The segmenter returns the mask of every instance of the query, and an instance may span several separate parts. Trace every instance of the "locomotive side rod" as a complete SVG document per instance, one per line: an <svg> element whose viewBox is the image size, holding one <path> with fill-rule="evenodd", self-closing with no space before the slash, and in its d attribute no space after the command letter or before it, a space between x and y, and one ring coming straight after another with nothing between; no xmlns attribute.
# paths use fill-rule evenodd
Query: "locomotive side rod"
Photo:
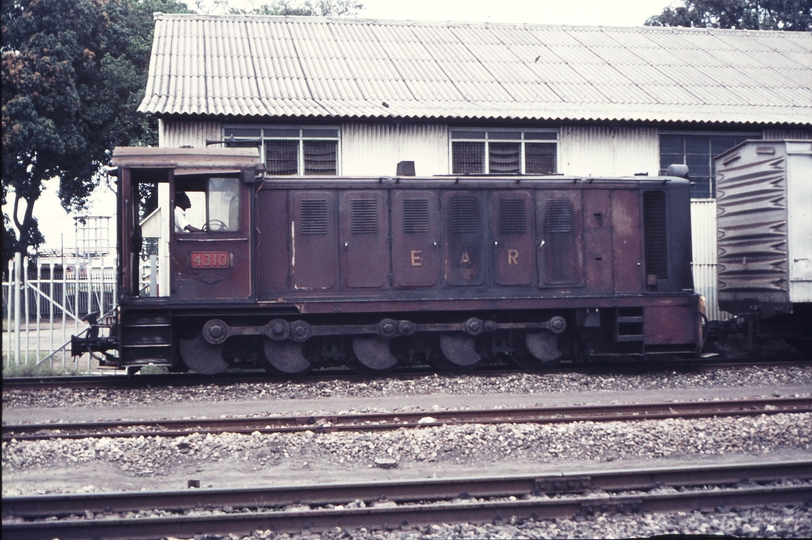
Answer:
<svg viewBox="0 0 812 540"><path fill-rule="evenodd" d="M555 316L544 322L524 322L500 323L490 320L483 320L473 317L461 323L445 323L417 324L407 320L382 319L379 323L370 325L321 325L315 326L301 320L290 322L283 319L275 319L262 326L251 325L239 326L230 325L221 319L210 319L204 326L202 334L207 343L222 344L229 336L263 335L275 341L283 341L289 339L301 342L315 336L348 335L377 335L389 339L400 336L408 336L418 332L462 332L474 336L484 332L494 332L500 330L547 330L555 334L560 334L566 330L566 320L560 316Z"/></svg>

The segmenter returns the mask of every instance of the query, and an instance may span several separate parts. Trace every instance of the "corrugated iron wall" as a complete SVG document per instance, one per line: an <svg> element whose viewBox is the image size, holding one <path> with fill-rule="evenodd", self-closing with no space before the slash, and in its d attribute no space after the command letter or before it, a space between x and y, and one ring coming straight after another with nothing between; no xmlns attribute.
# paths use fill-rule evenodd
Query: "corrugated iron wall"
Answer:
<svg viewBox="0 0 812 540"><path fill-rule="evenodd" d="M365 123L348 123L341 126L341 174L365 176L395 175L397 163L403 160L415 161L416 175L449 174L448 126L443 124ZM659 169L659 129L646 127L562 126L559 137L559 173L588 176L605 175L620 176L643 172L656 175ZM731 315L719 311L717 302L716 249L716 205L714 200L697 200L692 202L693 260L693 272L696 290L706 298L708 319L720 319ZM160 122L161 147L179 147L185 145L204 148L206 139L220 139L223 133L220 122L180 121ZM764 130L765 138L792 137L800 139L804 131Z"/></svg>
<svg viewBox="0 0 812 540"><path fill-rule="evenodd" d="M805 140L812 139L812 130L808 129L763 129L763 139L768 140L795 139L800 139Z"/></svg>
<svg viewBox="0 0 812 540"><path fill-rule="evenodd" d="M195 120L193 121L169 121L159 120L159 143L160 147L176 148L184 146L189 146L197 148L206 148L206 139L211 139L218 140L222 139L222 127L220 122Z"/></svg>
<svg viewBox="0 0 812 540"><path fill-rule="evenodd" d="M716 200L701 199L692 201L691 208L694 289L706 298L706 316L711 320L718 320L728 318L731 314L719 310L718 306L717 283L717 243L716 220Z"/></svg>
<svg viewBox="0 0 812 540"><path fill-rule="evenodd" d="M420 176L426 175L447 174L449 170L448 141L448 129L446 125L393 123L389 124L363 124L353 123L342 125L341 144L341 172L345 175L375 176L386 175L395 175L397 163L401 161L414 161L416 174Z"/></svg>
<svg viewBox="0 0 812 540"><path fill-rule="evenodd" d="M415 160L417 175L449 174L450 170L449 162L448 129L447 125L395 124L354 124L342 125L342 172L346 175L367 175L394 174L397 162L403 160ZM659 168L659 131L655 128L591 126L562 126L559 133L559 173L588 176L606 175L621 176L642 172L657 175Z"/></svg>
<svg viewBox="0 0 812 540"><path fill-rule="evenodd" d="M448 126L444 124L364 123L348 123L342 125L341 148L341 173L347 175L394 175L397 162L403 160L414 160L417 175L449 174ZM659 168L659 128L653 127L604 126L561 126L559 134L559 172L574 175L593 176L600 175L623 176L641 172L657 175ZM204 148L206 139L219 139L223 136L221 123L214 121L161 120L159 124L160 145L164 147L178 147L186 145ZM812 139L812 130L798 129L765 129L762 136L766 139Z"/></svg>
<svg viewBox="0 0 812 540"><path fill-rule="evenodd" d="M659 129L651 127L577 126L562 126L559 135L559 172L569 175L596 176L596 175L629 176L641 172L647 172L651 175L656 175L659 170Z"/></svg>
<svg viewBox="0 0 812 540"><path fill-rule="evenodd" d="M447 125L387 123L349 123L341 125L341 141L340 174L350 176L370 176L395 175L397 163L406 160L415 161L416 174L429 176L449 173L448 138ZM180 147L186 145L203 148L207 139L222 139L222 127L220 122L181 121L161 121L159 131L160 145L164 147Z"/></svg>

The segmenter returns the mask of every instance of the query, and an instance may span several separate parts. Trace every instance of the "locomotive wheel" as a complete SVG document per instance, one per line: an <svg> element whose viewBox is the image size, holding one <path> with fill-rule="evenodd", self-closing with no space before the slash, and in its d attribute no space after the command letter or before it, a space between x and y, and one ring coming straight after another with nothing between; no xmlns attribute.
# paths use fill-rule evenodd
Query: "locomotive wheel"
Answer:
<svg viewBox="0 0 812 540"><path fill-rule="evenodd" d="M444 359L434 359L433 362L439 367L454 372L463 372L472 369L482 361L482 357L476 351L476 337L469 335L460 333L456 334L441 334L439 340Z"/></svg>
<svg viewBox="0 0 812 540"><path fill-rule="evenodd" d="M354 357L349 359L347 363L353 369L363 374L374 374L390 372L397 364L397 360L392 354L390 348L390 341L378 336L355 336L352 341L352 346Z"/></svg>
<svg viewBox="0 0 812 540"><path fill-rule="evenodd" d="M192 370L198 373L206 375L211 375L223 372L228 366L227 362L222 358L223 344L212 345L203 338L202 334L199 334L191 340L179 339L179 346L181 357L186 365Z"/></svg>
<svg viewBox="0 0 812 540"><path fill-rule="evenodd" d="M263 366L267 371L275 374L294 375L305 373L311 369L312 365L303 355L303 347L302 343L291 341L275 341L267 338L262 341L265 355Z"/></svg>
<svg viewBox="0 0 812 540"><path fill-rule="evenodd" d="M525 334L525 344L531 356L525 355L515 355L511 357L518 365L526 369L533 370L537 370L555 366L559 364L562 354L558 347L559 335L546 331L530 333Z"/></svg>

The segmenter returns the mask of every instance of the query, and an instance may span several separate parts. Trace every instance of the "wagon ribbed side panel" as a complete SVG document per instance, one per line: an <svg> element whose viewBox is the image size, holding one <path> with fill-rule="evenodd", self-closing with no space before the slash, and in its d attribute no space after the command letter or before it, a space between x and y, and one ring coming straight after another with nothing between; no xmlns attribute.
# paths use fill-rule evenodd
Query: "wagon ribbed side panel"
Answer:
<svg viewBox="0 0 812 540"><path fill-rule="evenodd" d="M786 157L784 144L765 141L743 144L717 157L717 203L719 304L722 309L735 313L754 310L758 305L764 312L788 310L789 297L787 225L788 211Z"/></svg>

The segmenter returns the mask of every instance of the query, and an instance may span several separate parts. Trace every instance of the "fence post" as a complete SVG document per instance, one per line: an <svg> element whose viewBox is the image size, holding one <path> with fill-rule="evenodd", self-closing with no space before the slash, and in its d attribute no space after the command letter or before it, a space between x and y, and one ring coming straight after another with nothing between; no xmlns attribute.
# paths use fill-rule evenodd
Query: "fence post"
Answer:
<svg viewBox="0 0 812 540"><path fill-rule="evenodd" d="M13 321L14 299L13 294L14 264L14 260L13 258L8 261L7 304L7 322L6 327L8 343L7 346L7 356L6 361L11 365L12 357L11 349L12 350Z"/></svg>
<svg viewBox="0 0 812 540"><path fill-rule="evenodd" d="M79 334L78 320L81 316L80 303L80 297L79 274L80 266L78 252L78 245L77 243L76 253L74 257L74 283L75 287L74 294L74 333Z"/></svg>
<svg viewBox="0 0 812 540"><path fill-rule="evenodd" d="M67 323L67 312L68 304L67 297L68 293L67 284L67 264L63 251L62 256L62 285L61 283L63 308L62 311L62 342L64 343L66 340L67 331L66 327ZM62 370L64 374L66 367L66 356L63 349L62 360Z"/></svg>
<svg viewBox="0 0 812 540"><path fill-rule="evenodd" d="M15 268L14 273L14 341L15 361L18 368L20 364L20 295L21 291L20 276L20 269L22 265L22 252L15 252L14 263Z"/></svg>
<svg viewBox="0 0 812 540"><path fill-rule="evenodd" d="M36 307L36 329L35 334L36 338L36 359L35 363L38 363L40 359L40 351L41 314L41 296L38 292L36 296L35 309ZM41 262L38 255L36 261L36 287L38 291L42 291L41 280Z"/></svg>
<svg viewBox="0 0 812 540"><path fill-rule="evenodd" d="M28 364L30 353L30 335L31 331L30 314L30 303L28 271L29 257L23 257L23 272L22 270L23 285L22 291L23 291L25 322L25 353L23 361L24 364Z"/></svg>
<svg viewBox="0 0 812 540"><path fill-rule="evenodd" d="M53 351L54 335L54 303L49 301L49 349ZM54 284L54 263L52 259L49 264L49 297L56 299ZM53 368L53 357L51 357L50 364L51 368Z"/></svg>
<svg viewBox="0 0 812 540"><path fill-rule="evenodd" d="M93 299L93 287L94 283L93 278L93 258L86 258L86 269L87 291L87 308L86 315L93 311L92 307Z"/></svg>
<svg viewBox="0 0 812 540"><path fill-rule="evenodd" d="M88 292L87 307L87 314L90 314L92 311L93 289L93 277L92 273L93 269L93 259L88 257L87 262L86 276ZM87 365L88 376L91 372L92 355L88 354Z"/></svg>

